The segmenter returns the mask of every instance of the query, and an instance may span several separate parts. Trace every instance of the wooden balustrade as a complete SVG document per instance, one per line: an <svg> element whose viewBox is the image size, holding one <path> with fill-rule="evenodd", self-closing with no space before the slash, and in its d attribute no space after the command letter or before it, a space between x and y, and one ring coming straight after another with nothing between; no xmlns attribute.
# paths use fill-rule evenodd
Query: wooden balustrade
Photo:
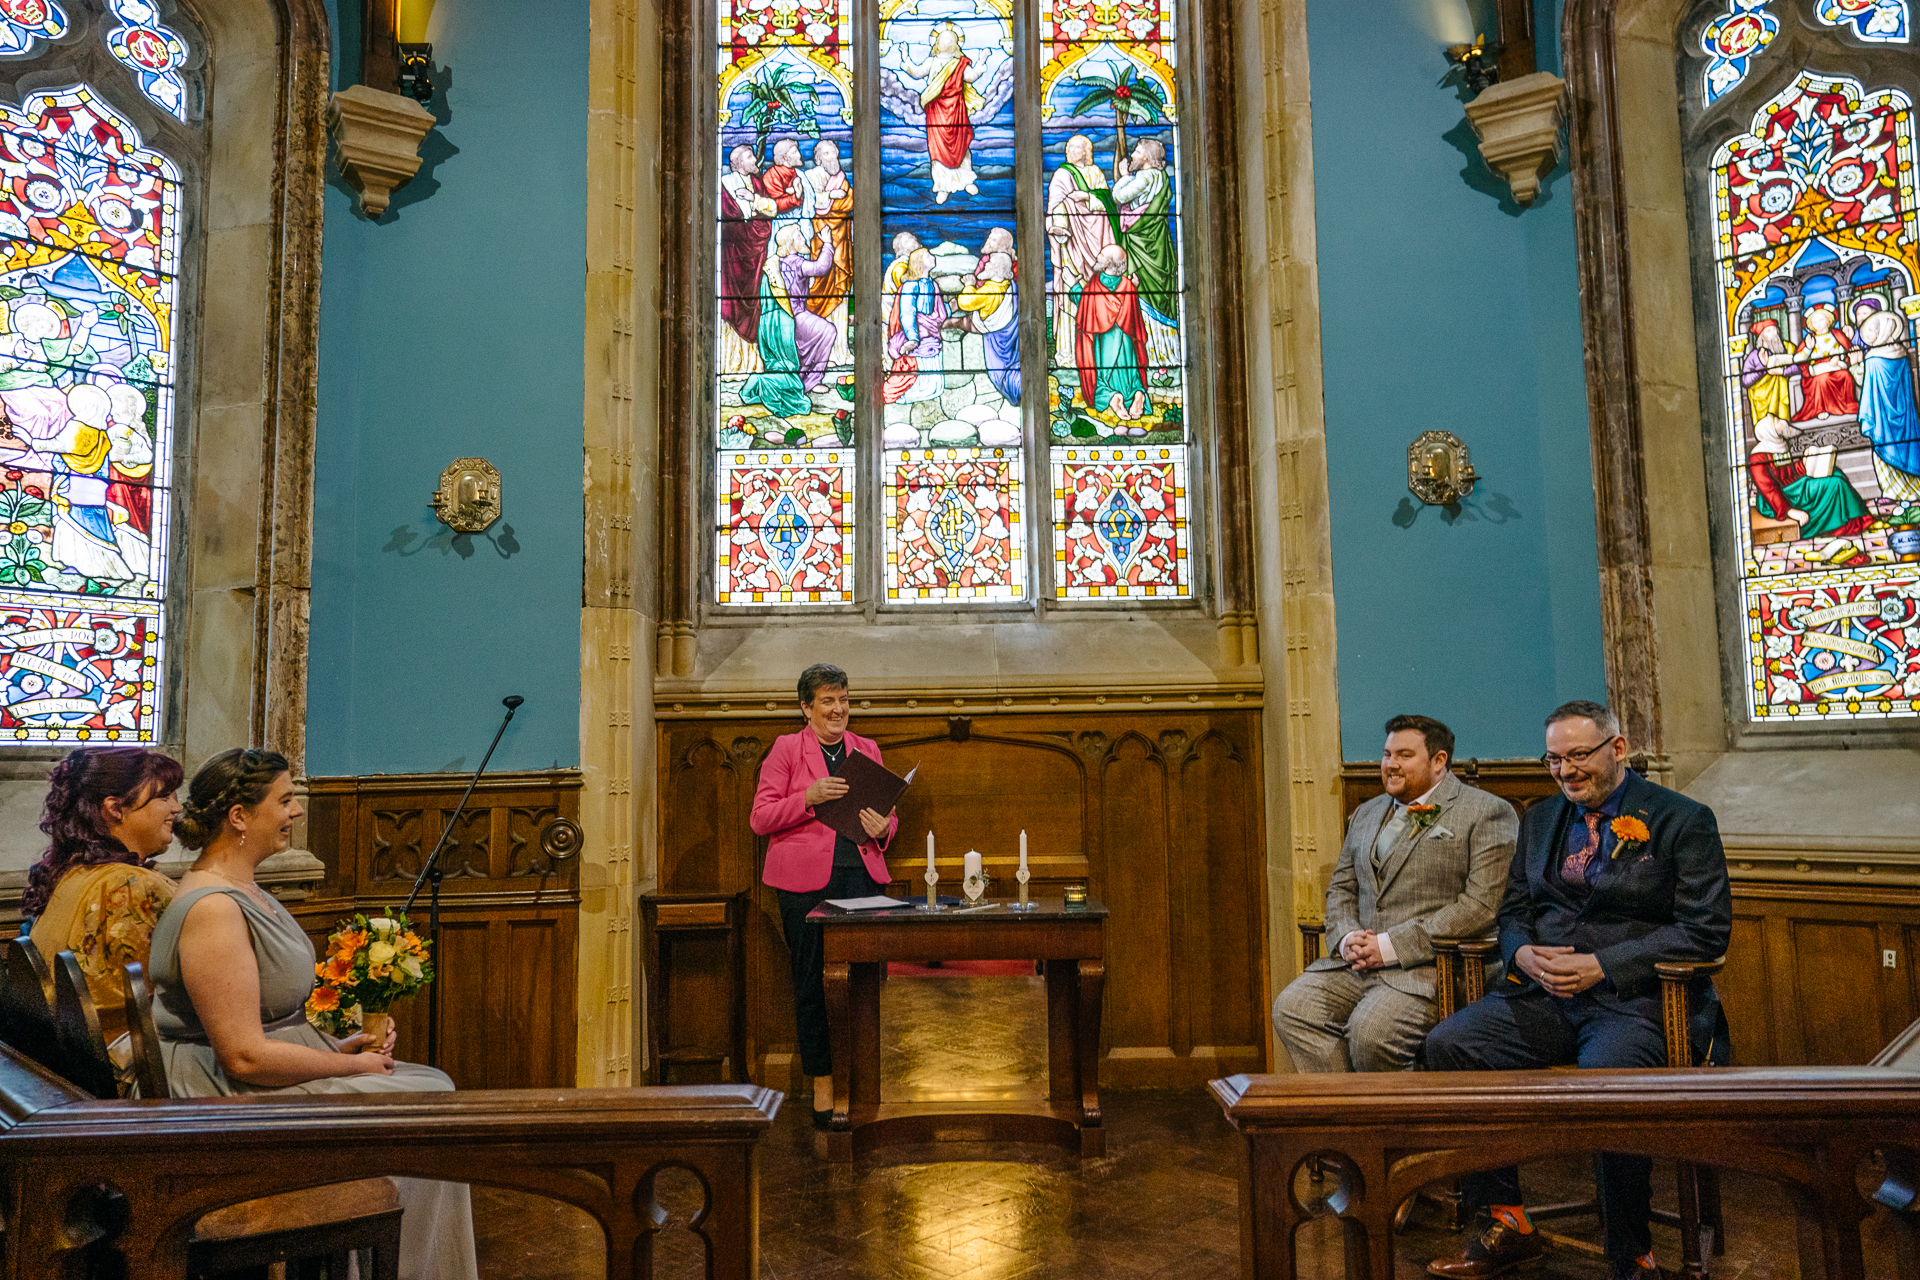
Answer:
<svg viewBox="0 0 1920 1280"><path fill-rule="evenodd" d="M123 1260L125 1280L171 1280L185 1274L188 1240L196 1220L213 1209L258 1197L383 1174L447 1180L515 1189L576 1205L597 1220L606 1235L609 1280L651 1276L655 1178L668 1169L687 1169L700 1181L706 1201L690 1225L709 1251L708 1275L723 1280L758 1280L757 1144L773 1121L784 1095L752 1084L632 1089L485 1090L413 1095L284 1095L163 1101L98 1101L0 1044L0 1204L5 1204L3 1280L36 1280L66 1273L78 1249L111 1250Z"/></svg>
<svg viewBox="0 0 1920 1280"><path fill-rule="evenodd" d="M1807 1280L1865 1280L1859 1227L1876 1206L1855 1182L1859 1171L1880 1169L1879 1203L1905 1207L1915 1198L1900 1189L1920 1149L1920 1075L1886 1066L1852 1067L1236 1076L1211 1082L1216 1098L1247 1143L1241 1190L1243 1275L1260 1280L1290 1280L1297 1275L1296 1231L1315 1212L1295 1192L1295 1178L1312 1157L1340 1184L1320 1197L1344 1228L1348 1280L1390 1280L1393 1273L1393 1219L1399 1205L1429 1183L1465 1172L1605 1149L1747 1172L1781 1183L1795 1209L1801 1275ZM1912 1220L1901 1219L1904 1277L1915 1276Z"/></svg>

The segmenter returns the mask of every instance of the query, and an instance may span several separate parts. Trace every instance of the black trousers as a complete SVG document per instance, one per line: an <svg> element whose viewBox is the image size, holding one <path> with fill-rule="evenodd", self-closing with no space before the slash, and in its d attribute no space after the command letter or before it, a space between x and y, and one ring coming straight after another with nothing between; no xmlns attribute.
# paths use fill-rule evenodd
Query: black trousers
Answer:
<svg viewBox="0 0 1920 1280"><path fill-rule="evenodd" d="M784 940L789 950L797 1036L804 1072L809 1078L832 1074L831 1047L824 989L824 957L822 928L805 923L805 916L827 898L855 898L880 894L884 887L870 876L864 865L834 867L824 888L807 892L777 891Z"/></svg>
<svg viewBox="0 0 1920 1280"><path fill-rule="evenodd" d="M1591 991L1569 998L1554 997L1537 986L1511 995L1498 991L1464 1008L1435 1027L1426 1042L1427 1063L1432 1070L1520 1070L1571 1064L1593 1068L1653 1068L1667 1065L1659 996L1625 1000ZM1599 1188L1607 1257L1617 1268L1651 1250L1651 1160L1643 1157L1602 1152ZM1463 1180L1462 1197L1467 1209L1482 1212L1490 1205L1522 1205L1517 1166L1468 1174Z"/></svg>

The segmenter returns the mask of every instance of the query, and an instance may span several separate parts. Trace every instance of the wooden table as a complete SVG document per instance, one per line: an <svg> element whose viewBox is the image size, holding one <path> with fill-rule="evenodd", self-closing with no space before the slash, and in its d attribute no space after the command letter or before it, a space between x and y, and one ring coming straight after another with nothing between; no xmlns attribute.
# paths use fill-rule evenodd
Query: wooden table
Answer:
<svg viewBox="0 0 1920 1280"><path fill-rule="evenodd" d="M1091 1157L1105 1153L1097 1084L1104 972L1103 950L1106 909L1095 900L1071 910L1058 898L1035 900L1035 911L1015 914L1002 903L987 911L950 910L932 914L908 906L894 911L844 913L823 905L807 918L823 927L826 989L834 1063L834 1107L826 1144L829 1159L843 1162L883 1145L948 1141L1018 1141L1051 1143ZM879 999L882 966L890 961L1037 959L1045 961L1049 1035L1049 1081L1046 1101L881 1103Z"/></svg>

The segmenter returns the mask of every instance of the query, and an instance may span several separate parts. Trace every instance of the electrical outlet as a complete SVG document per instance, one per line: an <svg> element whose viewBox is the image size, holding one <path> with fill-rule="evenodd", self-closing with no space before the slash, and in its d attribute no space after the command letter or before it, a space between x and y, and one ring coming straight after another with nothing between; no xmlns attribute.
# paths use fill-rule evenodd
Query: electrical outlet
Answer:
<svg viewBox="0 0 1920 1280"><path fill-rule="evenodd" d="M1887 949L1883 951L1883 967L1890 969L1897 969L1897 951L1892 949Z"/></svg>

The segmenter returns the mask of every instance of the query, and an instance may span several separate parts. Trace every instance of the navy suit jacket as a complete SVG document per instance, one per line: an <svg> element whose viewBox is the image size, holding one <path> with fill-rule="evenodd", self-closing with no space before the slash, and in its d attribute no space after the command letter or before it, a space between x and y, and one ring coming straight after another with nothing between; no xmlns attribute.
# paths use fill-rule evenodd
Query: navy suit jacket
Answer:
<svg viewBox="0 0 1920 1280"><path fill-rule="evenodd" d="M1641 843L1615 842L1613 855L1583 896L1547 873L1550 860L1563 859L1578 807L1561 795L1537 803L1525 813L1498 918L1499 938L1508 978L1495 989L1512 995L1535 985L1513 961L1521 945L1565 945L1596 956L1608 980L1593 992L1603 1003L1653 1002L1655 1019L1659 1000L1658 961L1711 960L1726 954L1731 934L1731 894L1723 847L1711 809L1636 775L1630 775L1619 811L1646 824L1650 839ZM1701 978L1690 992L1690 1023L1696 1051L1720 1060L1725 1053L1724 1021L1709 978Z"/></svg>

